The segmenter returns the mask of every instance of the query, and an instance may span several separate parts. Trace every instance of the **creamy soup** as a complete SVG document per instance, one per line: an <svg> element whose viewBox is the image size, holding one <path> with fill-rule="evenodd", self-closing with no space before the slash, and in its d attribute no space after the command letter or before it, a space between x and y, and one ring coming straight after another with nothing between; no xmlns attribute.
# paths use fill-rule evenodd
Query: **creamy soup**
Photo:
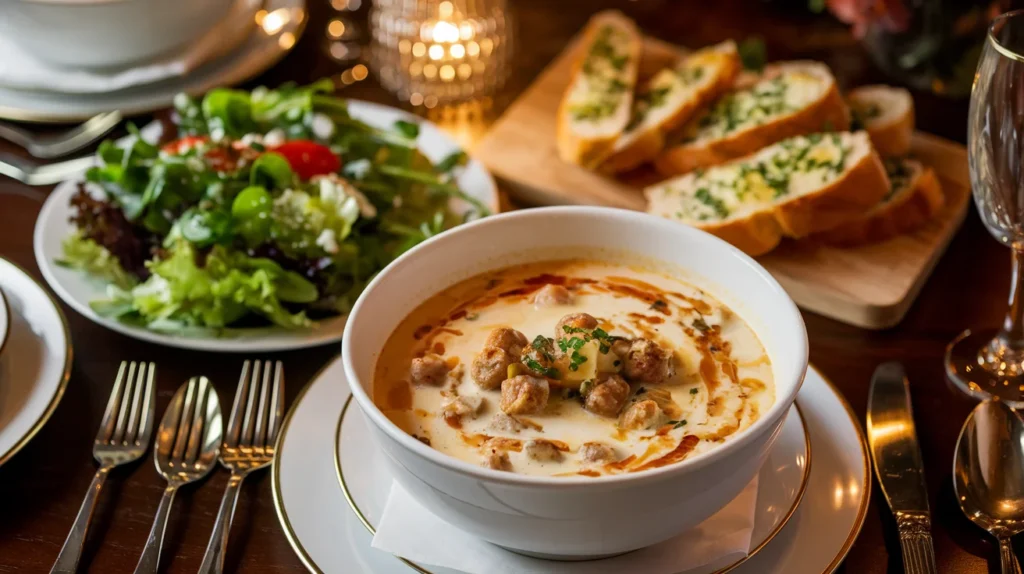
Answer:
<svg viewBox="0 0 1024 574"><path fill-rule="evenodd" d="M770 360L753 330L737 315L702 290L653 270L587 260L568 260L518 266L480 275L459 283L428 299L405 319L389 338L375 367L374 401L396 425L431 447L468 462L495 469L534 475L597 476L656 469L717 447L753 423L775 400Z"/></svg>

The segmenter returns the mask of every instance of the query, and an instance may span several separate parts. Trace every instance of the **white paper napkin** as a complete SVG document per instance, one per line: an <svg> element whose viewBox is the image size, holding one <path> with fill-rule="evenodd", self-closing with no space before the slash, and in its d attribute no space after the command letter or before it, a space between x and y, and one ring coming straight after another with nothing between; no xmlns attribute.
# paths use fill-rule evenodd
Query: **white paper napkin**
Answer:
<svg viewBox="0 0 1024 574"><path fill-rule="evenodd" d="M222 56L238 46L255 28L255 15L261 0L236 0L223 20L196 41L187 46L179 53L168 55L159 60L143 63L133 68L102 70L68 69L45 62L19 46L4 34L0 34L0 86L15 89L70 93L99 93L113 91L185 75L204 63Z"/></svg>
<svg viewBox="0 0 1024 574"><path fill-rule="evenodd" d="M597 561L577 562L548 561L519 555L474 537L448 524L425 509L397 483L393 483L384 513L372 542L373 547L421 564L450 568L472 574L591 574L633 572L649 574L673 574L701 568L709 571L731 564L748 553L754 524L758 480L756 476L736 499L716 514L693 529L665 542L627 554Z"/></svg>

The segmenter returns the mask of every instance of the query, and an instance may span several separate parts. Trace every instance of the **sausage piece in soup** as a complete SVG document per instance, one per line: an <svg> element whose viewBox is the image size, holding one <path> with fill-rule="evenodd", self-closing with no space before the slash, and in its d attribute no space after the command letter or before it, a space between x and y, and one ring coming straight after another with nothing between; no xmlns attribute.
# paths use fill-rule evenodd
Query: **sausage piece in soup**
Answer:
<svg viewBox="0 0 1024 574"><path fill-rule="evenodd" d="M708 293L660 270L587 260L563 260L516 266L470 278L434 295L411 313L390 336L375 367L374 402L396 424L431 447L472 464L496 470L535 475L591 477L641 471L672 464L715 448L754 423L775 402L771 363L754 331L736 314Z"/></svg>

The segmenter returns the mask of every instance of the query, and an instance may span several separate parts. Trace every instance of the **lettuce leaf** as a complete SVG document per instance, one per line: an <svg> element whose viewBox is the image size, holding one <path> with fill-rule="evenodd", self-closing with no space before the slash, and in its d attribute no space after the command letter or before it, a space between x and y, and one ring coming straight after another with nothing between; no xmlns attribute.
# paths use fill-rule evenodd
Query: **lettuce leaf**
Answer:
<svg viewBox="0 0 1024 574"><path fill-rule="evenodd" d="M195 250L188 241L178 241L166 258L152 261L148 266L152 275L144 282L129 289L110 289L110 300L93 302L92 308L103 315L129 321L140 321L149 326L166 331L178 328L183 331L199 327L214 329L226 327L250 313L260 315L277 325L287 328L309 327L314 323L302 312L292 313L283 303L311 303L319 297L316 287L299 274L285 270L270 259L250 257L242 253L215 246L207 253L203 267L198 266Z"/></svg>
<svg viewBox="0 0 1024 574"><path fill-rule="evenodd" d="M83 271L90 275L103 279L122 289L129 289L137 283L136 278L124 270L117 259L105 248L94 241L84 237L76 231L62 241L63 257L55 261L58 265Z"/></svg>

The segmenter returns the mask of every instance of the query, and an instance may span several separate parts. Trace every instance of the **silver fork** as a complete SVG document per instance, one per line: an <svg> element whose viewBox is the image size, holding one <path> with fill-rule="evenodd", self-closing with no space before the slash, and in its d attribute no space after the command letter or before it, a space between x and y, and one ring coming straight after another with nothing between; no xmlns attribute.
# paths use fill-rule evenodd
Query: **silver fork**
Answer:
<svg viewBox="0 0 1024 574"><path fill-rule="evenodd" d="M94 153L59 162L37 165L12 155L0 153L0 175L6 176L30 186L39 186L52 185L63 181L86 170L97 163Z"/></svg>
<svg viewBox="0 0 1024 574"><path fill-rule="evenodd" d="M220 461L231 473L199 572L201 574L218 574L222 572L233 514L236 505L241 484L247 475L270 464L274 457L274 448L283 415L284 397L283 366L281 362L262 361L246 361L243 366L228 426L228 430L221 448Z"/></svg>
<svg viewBox="0 0 1024 574"><path fill-rule="evenodd" d="M122 116L120 112L116 110L98 114L79 125L69 130L58 134L46 135L38 135L10 124L0 123L0 138L14 143L27 150L33 157L47 159L63 156L86 147L105 135L121 122Z"/></svg>
<svg viewBox="0 0 1024 574"><path fill-rule="evenodd" d="M158 431L155 449L155 463L158 471L168 482L159 506L143 553L135 570L135 574L155 574L158 569L163 538L169 514L176 492L182 485L199 480L206 476L215 466L222 435L222 421L220 405L216 392L206 377L193 377L178 389L162 418Z"/></svg>
<svg viewBox="0 0 1024 574"><path fill-rule="evenodd" d="M76 571L83 547L88 526L105 479L113 468L139 459L146 452L152 433L155 402L155 389L154 385L155 367L153 363L123 361L120 365L100 427L94 441L93 454L100 466L95 475L69 534L50 573L72 573Z"/></svg>

